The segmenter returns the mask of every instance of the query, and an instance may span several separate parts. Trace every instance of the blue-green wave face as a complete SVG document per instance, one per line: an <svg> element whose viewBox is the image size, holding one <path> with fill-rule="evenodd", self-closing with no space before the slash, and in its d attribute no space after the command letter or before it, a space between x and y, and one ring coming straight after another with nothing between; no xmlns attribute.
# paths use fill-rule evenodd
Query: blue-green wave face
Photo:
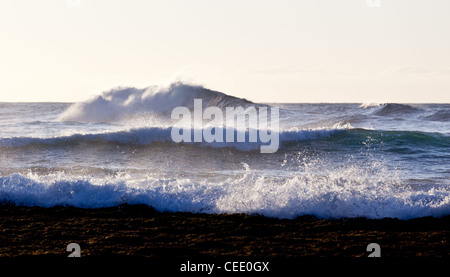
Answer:
<svg viewBox="0 0 450 277"><path fill-rule="evenodd" d="M447 149L448 150L450 146L450 137L439 133L431 133L416 131L390 131L374 130L354 129L339 133L326 140L335 143L350 146L357 146L365 145L368 147L373 147L383 148L383 150L395 152L405 150L405 153L412 151L409 153L424 153L428 150L436 150L438 151ZM441 154L449 154L444 152Z"/></svg>

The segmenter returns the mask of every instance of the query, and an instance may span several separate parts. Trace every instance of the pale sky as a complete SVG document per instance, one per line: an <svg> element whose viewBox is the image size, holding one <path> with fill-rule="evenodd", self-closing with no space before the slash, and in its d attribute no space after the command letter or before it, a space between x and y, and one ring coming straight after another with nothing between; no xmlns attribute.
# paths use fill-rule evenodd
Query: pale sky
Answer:
<svg viewBox="0 0 450 277"><path fill-rule="evenodd" d="M0 0L0 101L27 101L78 102L117 86L146 87L152 85L164 85L176 80L189 81L221 92L259 102L404 102L450 103L450 0L202 0Z"/></svg>

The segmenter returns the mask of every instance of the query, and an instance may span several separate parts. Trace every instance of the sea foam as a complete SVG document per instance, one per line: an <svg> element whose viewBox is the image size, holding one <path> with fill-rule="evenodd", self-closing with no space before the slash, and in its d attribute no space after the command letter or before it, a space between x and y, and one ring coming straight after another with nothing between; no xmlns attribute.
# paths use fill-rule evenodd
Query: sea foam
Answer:
<svg viewBox="0 0 450 277"><path fill-rule="evenodd" d="M321 167L311 163L295 175L282 178L271 177L251 168L244 163L244 170L238 173L239 177L214 182L208 181L193 181L189 179L156 178L150 177L135 179L128 175L102 179L76 178L62 174L44 176L15 174L0 178L0 201L29 206L72 206L86 208L110 207L126 203L131 204L145 204L153 207L160 211L211 213L239 213L258 214L271 217L292 218L303 215L313 215L323 218L360 217L374 218L395 217L401 219L426 216L438 217L450 213L450 189L443 186L411 189L402 185L393 178L386 177L382 169L376 174L351 165L335 170L326 170L321 173L315 172Z"/></svg>

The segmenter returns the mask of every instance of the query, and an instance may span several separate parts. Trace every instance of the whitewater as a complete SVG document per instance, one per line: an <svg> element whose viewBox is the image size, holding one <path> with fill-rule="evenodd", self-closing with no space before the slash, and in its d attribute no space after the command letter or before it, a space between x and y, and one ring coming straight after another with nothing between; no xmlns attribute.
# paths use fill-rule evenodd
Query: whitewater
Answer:
<svg viewBox="0 0 450 277"><path fill-rule="evenodd" d="M111 89L80 103L0 103L0 202L4 204L47 207L58 206L72 206L84 208L110 207L125 204L146 204L160 211L206 213L243 213L282 218L295 218L302 215L312 215L323 218L364 217L371 218L393 217L403 219L431 216L438 217L450 214L450 104L348 103L319 103L315 104L295 103L256 103L199 86L175 82L167 87L153 86L145 88L122 87ZM279 111L279 149L274 153L260 153L261 142L191 142L175 143L170 135L175 122L171 117L172 109L181 106L194 110L194 99L202 99L203 108L212 107L277 107ZM249 129L234 129L234 135L249 136ZM212 126L219 130L224 126Z"/></svg>

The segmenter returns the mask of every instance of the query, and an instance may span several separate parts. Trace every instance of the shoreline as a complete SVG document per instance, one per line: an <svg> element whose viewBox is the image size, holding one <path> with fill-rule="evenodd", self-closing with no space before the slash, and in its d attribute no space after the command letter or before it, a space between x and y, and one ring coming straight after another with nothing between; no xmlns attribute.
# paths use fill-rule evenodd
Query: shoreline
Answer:
<svg viewBox="0 0 450 277"><path fill-rule="evenodd" d="M430 272L440 273L447 268L450 261L450 215L439 218L428 217L405 220L388 218L382 219L349 218L339 219L320 219L313 216L302 216L295 219L281 219L243 214L209 214L182 212L159 212L146 205L125 205L108 208L88 209L69 207L55 207L49 208L0 205L0 266L26 272L71 270L83 273L92 269L115 274L124 268L140 274L157 272L177 275L191 273L210 275L208 272L183 272L182 267L188 264L215 266L214 274L250 273L239 271L241 264L247 265L266 264L270 272L249 272L259 274L281 274L304 273L311 268L315 273L358 272L409 272L414 273L425 268ZM368 258L367 246L371 243L379 243L381 250L381 258ZM72 243L80 244L81 258L68 258L67 246ZM233 264L238 271L231 271Z"/></svg>
<svg viewBox="0 0 450 277"><path fill-rule="evenodd" d="M281 219L243 214L207 214L180 212L159 212L145 205L125 205L109 208L87 209L71 207L53 207L49 208L0 205L0 257L41 256L50 255L67 257L66 246L70 243L76 243L80 245L83 257L120 256L154 258L189 258L193 257L216 258L232 257L245 258L288 258L329 257L352 258L369 256L366 247L369 243L379 243L383 257L404 258L412 257L439 258L448 258L450 250L450 215L439 218L429 217L402 220L390 218L378 219L355 218L333 219L321 219L311 216L302 216L295 219Z"/></svg>

